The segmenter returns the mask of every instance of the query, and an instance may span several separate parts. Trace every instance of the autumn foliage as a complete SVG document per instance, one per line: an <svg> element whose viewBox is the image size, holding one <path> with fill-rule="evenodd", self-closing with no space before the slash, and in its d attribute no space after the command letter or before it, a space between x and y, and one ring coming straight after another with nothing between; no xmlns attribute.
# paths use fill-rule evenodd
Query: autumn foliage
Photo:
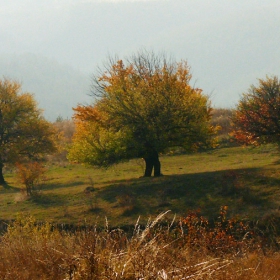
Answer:
<svg viewBox="0 0 280 280"><path fill-rule="evenodd" d="M166 213L162 213L157 217L147 222L146 226L140 226L137 222L132 234L119 229L111 229L108 224L102 229L92 225L77 229L73 232L68 232L48 223L39 223L32 217L18 216L14 223L8 226L7 232L0 237L1 246L0 279L7 279L97 279L127 280L134 279L192 279L196 280L205 279L278 279L280 271L279 265L280 255L275 248L263 251L263 247L257 236L250 232L248 225L240 221L224 220L211 228L208 220L193 212L182 218L179 225L173 220L162 223Z"/></svg>
<svg viewBox="0 0 280 280"><path fill-rule="evenodd" d="M94 77L93 92L95 103L89 106L79 106L75 108L75 114L76 132L73 139L73 145L69 154L69 160L101 166L107 166L120 161L136 157L144 158L146 165L145 176L150 176L154 167L154 176L159 176L161 173L160 169L159 154L163 152L170 147L180 146L189 151L194 151L200 148L212 146L215 129L210 123L211 110L208 97L202 93L202 89L194 88L190 85L191 76L189 67L185 61L177 62L169 61L163 56L157 56L152 53L143 52L126 60L110 61L105 70Z"/></svg>
<svg viewBox="0 0 280 280"><path fill-rule="evenodd" d="M275 76L273 77L268 77L265 79L259 79L259 84L257 87L252 85L247 94L244 94L237 107L232 119L233 123L233 129L232 136L240 143L257 145L263 143L279 143L280 135L280 124L279 120L280 112L280 80Z"/></svg>
<svg viewBox="0 0 280 280"><path fill-rule="evenodd" d="M23 184L24 184L27 195L31 196L35 190L35 189L46 170L42 164L37 162L30 162L28 163L23 164L17 163L16 166L16 170L19 181Z"/></svg>
<svg viewBox="0 0 280 280"><path fill-rule="evenodd" d="M37 104L31 93L21 92L21 86L18 82L5 79L0 81L0 184L4 184L5 182L2 171L5 164L13 164L24 161L28 159L37 159L41 157L46 153L50 153L56 150L55 139L57 135L56 132L49 122L43 118L41 110L37 108Z"/></svg>

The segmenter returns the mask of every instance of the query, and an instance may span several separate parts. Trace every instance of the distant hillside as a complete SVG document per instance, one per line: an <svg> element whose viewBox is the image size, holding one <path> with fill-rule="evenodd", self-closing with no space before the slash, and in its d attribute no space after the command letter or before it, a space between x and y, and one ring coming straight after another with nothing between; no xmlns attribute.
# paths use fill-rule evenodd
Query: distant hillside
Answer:
<svg viewBox="0 0 280 280"><path fill-rule="evenodd" d="M0 78L6 77L7 78L14 79L22 83L23 90L34 94L35 98L39 104L39 107L43 109L45 117L49 120L54 121L58 116L62 116L64 118L71 118L72 114L73 114L72 107L74 107L79 103L83 103L90 102L91 98L87 95L90 93L90 75L85 74L76 70L69 66L60 64L55 60L32 54L24 54L20 55L5 55L0 56Z"/></svg>
<svg viewBox="0 0 280 280"><path fill-rule="evenodd" d="M239 1L201 0L127 0L45 0L41 1L15 0L1 2L0 16L1 20L0 31L0 76L7 75L22 80L25 89L35 92L40 104L46 111L46 116L53 119L59 114L70 116L72 107L78 102L84 102L89 88L89 75L110 55L128 56L143 48L160 52L165 51L177 60L186 59L191 67L193 77L192 84L203 89L204 93L210 95L213 106L233 108L246 90L260 78L265 78L266 75L280 75L280 38L279 34L280 18L280 0L256 0ZM7 53L16 55L5 56ZM38 55L26 55L26 53Z"/></svg>

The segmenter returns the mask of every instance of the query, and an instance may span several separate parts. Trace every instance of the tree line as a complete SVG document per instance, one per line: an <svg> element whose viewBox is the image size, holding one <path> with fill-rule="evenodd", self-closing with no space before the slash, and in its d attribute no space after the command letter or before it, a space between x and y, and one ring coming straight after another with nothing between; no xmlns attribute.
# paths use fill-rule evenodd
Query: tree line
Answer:
<svg viewBox="0 0 280 280"><path fill-rule="evenodd" d="M54 154L66 157L72 162L83 163L96 166L107 167L122 161L138 157L143 158L145 162L145 171L143 175L147 177L161 175L161 167L159 156L168 149L180 148L188 152L214 148L218 145L218 137L230 137L240 144L258 145L264 143L279 143L280 123L280 83L278 77L274 76L258 80L258 85L253 85L242 96L235 109L213 109L209 98L202 90L191 85L191 78L190 67L186 61L175 61L163 54L159 55L152 52L142 51L125 59L109 58L102 68L99 68L92 81L92 105L78 105L74 110L73 120L64 120L59 117L55 123L51 123L45 120L33 96L29 93L22 92L20 84L15 81L4 79L0 80L0 184L5 184L3 173L3 167L7 164L11 165L33 161L45 160L47 155Z"/></svg>

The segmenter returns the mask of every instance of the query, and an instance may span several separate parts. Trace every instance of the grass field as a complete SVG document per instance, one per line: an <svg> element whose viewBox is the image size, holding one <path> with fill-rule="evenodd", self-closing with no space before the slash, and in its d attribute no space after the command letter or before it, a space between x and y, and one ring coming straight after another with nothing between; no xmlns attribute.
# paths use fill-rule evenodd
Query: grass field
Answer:
<svg viewBox="0 0 280 280"><path fill-rule="evenodd" d="M161 157L162 169L164 176L156 178L141 178L144 166L140 159L117 165L105 170L79 165L63 164L49 166L38 192L34 197L28 199L21 191L22 186L18 182L12 170L6 172L5 177L8 183L8 187L0 187L0 219L7 220L15 219L17 213L32 214L36 219L68 224L95 223L104 224L106 216L111 227L119 226L134 225L138 217L145 223L147 219L167 210L171 210L169 216L183 217L191 210L201 209L201 213L209 219L216 217L221 206L228 206L228 215L253 220L260 220L267 219L271 216L280 216L280 157L277 149L273 144L256 148L246 148L238 147L218 149L212 151L187 155L170 155ZM94 192L85 192L86 187L94 187Z"/></svg>

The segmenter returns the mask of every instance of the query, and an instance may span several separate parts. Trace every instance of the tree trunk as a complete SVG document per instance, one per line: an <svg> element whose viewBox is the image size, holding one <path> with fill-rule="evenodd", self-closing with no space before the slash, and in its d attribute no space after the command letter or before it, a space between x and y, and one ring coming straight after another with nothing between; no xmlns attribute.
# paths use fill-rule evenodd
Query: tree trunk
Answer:
<svg viewBox="0 0 280 280"><path fill-rule="evenodd" d="M3 163L0 163L0 185L5 185L6 184L3 174L3 167L4 167Z"/></svg>
<svg viewBox="0 0 280 280"><path fill-rule="evenodd" d="M145 157L144 156L145 164L146 164L145 169L144 177L151 177L152 175L152 171L154 170L154 177L161 176L161 165L159 160L158 153L155 151L154 151L150 153Z"/></svg>
<svg viewBox="0 0 280 280"><path fill-rule="evenodd" d="M161 172L161 163L160 163L158 155L157 156L157 157L154 162L154 176L157 177L162 175Z"/></svg>
<svg viewBox="0 0 280 280"><path fill-rule="evenodd" d="M144 158L146 166L145 165L145 170L144 177L151 177L153 168L153 162L152 158L148 157L147 157L145 158Z"/></svg>

